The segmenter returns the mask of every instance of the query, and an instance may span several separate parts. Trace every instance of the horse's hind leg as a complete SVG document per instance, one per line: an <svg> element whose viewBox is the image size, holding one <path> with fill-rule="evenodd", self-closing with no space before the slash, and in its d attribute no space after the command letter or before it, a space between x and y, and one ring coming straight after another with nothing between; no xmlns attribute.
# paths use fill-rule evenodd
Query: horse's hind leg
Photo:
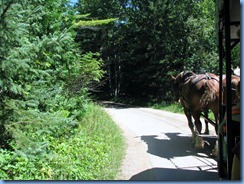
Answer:
<svg viewBox="0 0 244 184"><path fill-rule="evenodd" d="M200 116L201 115L197 116L193 116L195 121L195 126L192 120L192 115L190 111L186 108L184 108L184 112L186 116L188 121L188 125L191 130L192 134L192 142L195 148L199 149L203 148L204 144L204 142L201 136L199 136L199 127L200 129L200 133L201 131L201 127ZM196 118L197 119L196 117L199 117L198 118L198 120L196 124ZM200 123L200 127L199 126L197 127L196 125L197 123L199 125Z"/></svg>
<svg viewBox="0 0 244 184"><path fill-rule="evenodd" d="M183 107L185 115L186 115L188 123L188 127L190 128L192 135L192 143L195 144L195 140L196 134L194 130L194 125L192 120L192 116L189 109L188 109L184 107Z"/></svg>
<svg viewBox="0 0 244 184"><path fill-rule="evenodd" d="M202 125L200 119L200 113L194 113L193 115L195 122L195 132L194 130L195 138L194 147L198 149L200 149L204 148L204 141L202 137L200 135L202 127Z"/></svg>
<svg viewBox="0 0 244 184"><path fill-rule="evenodd" d="M215 120L215 131L218 136L218 127L219 121L218 112L214 112Z"/></svg>
<svg viewBox="0 0 244 184"><path fill-rule="evenodd" d="M195 121L195 125L197 130L199 134L201 134L202 128L202 124L200 120L200 113L195 113L194 112L193 117Z"/></svg>
<svg viewBox="0 0 244 184"><path fill-rule="evenodd" d="M205 130L204 134L210 135L209 134L209 129L208 122L205 118ZM204 110L204 113L205 117L209 118L208 117L208 110Z"/></svg>
<svg viewBox="0 0 244 184"><path fill-rule="evenodd" d="M192 134L194 131L194 125L192 120L192 116L189 110L185 108L184 107L184 112L187 118L188 122L188 126L191 130Z"/></svg>

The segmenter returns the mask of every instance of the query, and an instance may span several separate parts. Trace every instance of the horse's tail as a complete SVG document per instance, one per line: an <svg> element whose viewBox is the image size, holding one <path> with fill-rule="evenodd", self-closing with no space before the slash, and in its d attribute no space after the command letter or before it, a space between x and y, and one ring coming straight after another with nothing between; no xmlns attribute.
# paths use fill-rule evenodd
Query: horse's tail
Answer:
<svg viewBox="0 0 244 184"><path fill-rule="evenodd" d="M214 101L215 99L216 101L218 90L218 83L216 86L216 81L212 79L213 80L208 80L206 81L204 86L205 90L203 95L202 96L200 100L200 104L202 108L205 108L209 103Z"/></svg>

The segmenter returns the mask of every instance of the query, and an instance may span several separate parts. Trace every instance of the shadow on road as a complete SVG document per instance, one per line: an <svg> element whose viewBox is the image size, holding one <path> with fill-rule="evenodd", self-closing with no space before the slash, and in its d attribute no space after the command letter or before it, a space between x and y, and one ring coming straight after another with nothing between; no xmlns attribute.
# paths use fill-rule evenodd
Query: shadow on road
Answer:
<svg viewBox="0 0 244 184"><path fill-rule="evenodd" d="M219 180L218 174L217 174L214 172L201 171L189 170L178 169L158 168L151 168L153 169L149 169L137 174L131 177L130 180L145 181L152 180L157 181L161 180L159 181L215 181Z"/></svg>
<svg viewBox="0 0 244 184"><path fill-rule="evenodd" d="M170 160L174 160L176 158L181 158L189 156L195 156L198 158L206 159L211 157L211 153L215 143L217 137L209 136L204 136L204 140L206 141L205 148L198 150L193 148L191 141L191 137L187 136L183 136L179 133L165 133L163 138L158 137L153 135L149 136L141 136L141 140L142 140L147 144L148 148L147 152L153 155ZM216 181L220 179L217 172L217 165L210 165L210 169L203 169L199 166L189 167L185 168L176 166L176 168L167 168L167 166L162 166L162 168L154 168L146 170L135 175L130 178L130 180L150 180L173 181Z"/></svg>
<svg viewBox="0 0 244 184"><path fill-rule="evenodd" d="M132 118L128 119L129 124L128 124L131 129L141 140L147 144L148 161L152 163L153 168L146 170L140 170L129 179L132 180L150 180L173 181L200 181L204 180L211 181L216 181L219 179L218 175L216 162L214 159L210 159L212 151L216 140L215 136L202 135L205 141L205 148L200 150L195 150L191 142L191 137L187 134L180 133L181 131L185 132L185 129L173 129L173 127L165 125L165 130L162 129L164 126L160 116L153 114L138 111L119 111L119 109L125 109L136 108L138 107L123 104L103 101L102 104L105 108L112 108L116 110L112 112L123 112L117 115L118 118L124 117L128 114L133 115ZM155 126L151 131L151 124L150 122L155 120ZM170 119L166 117L164 121L174 121ZM126 117L123 121L127 121ZM159 131L165 131L164 133ZM149 130L144 131L145 129Z"/></svg>
<svg viewBox="0 0 244 184"><path fill-rule="evenodd" d="M192 155L198 155L199 157L199 153L203 153L211 157L212 150L214 147L216 139L216 137L212 136L210 136L202 135L205 142L204 149L195 149L192 144L191 141L191 137L187 136L183 136L178 133L164 133L167 137L167 139L159 139L161 138L153 135L147 136L141 136L141 140L142 140L147 143L148 147L148 153L164 158L170 159L170 158L183 156Z"/></svg>

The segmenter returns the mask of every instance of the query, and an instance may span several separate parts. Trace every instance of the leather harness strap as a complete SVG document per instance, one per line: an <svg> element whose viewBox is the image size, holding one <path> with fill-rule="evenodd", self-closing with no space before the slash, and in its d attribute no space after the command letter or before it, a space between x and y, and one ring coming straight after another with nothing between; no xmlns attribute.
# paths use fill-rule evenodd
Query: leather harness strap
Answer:
<svg viewBox="0 0 244 184"><path fill-rule="evenodd" d="M192 84L190 84L190 90L188 91L188 95L187 95L189 99L188 100L189 102L190 100L189 101L190 97L190 92L195 85L202 80L210 80L212 79L217 81L218 82L219 82L219 78L209 76L208 72L207 74L206 72L205 75L198 79L197 78L201 75L193 75L189 77L184 78L184 83L179 86L179 90L180 98L181 96L183 101L184 99L185 103L187 103L187 99L186 99L182 93L182 89L184 84L186 84L187 81L190 80L191 77L194 77L193 81L194 80Z"/></svg>
<svg viewBox="0 0 244 184"><path fill-rule="evenodd" d="M190 89L192 89L192 87L202 80L205 80L203 79L208 80L209 80L213 79L217 81L218 83L219 81L219 79L218 78L209 76L209 74L207 73L205 73L205 76L204 76L199 79L195 81L191 84ZM199 76L198 74L197 76Z"/></svg>

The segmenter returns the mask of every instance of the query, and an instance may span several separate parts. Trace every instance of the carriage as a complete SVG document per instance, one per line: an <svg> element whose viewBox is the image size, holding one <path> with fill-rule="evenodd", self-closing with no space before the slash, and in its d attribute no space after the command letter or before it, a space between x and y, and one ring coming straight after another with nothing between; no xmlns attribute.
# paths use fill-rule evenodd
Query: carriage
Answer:
<svg viewBox="0 0 244 184"><path fill-rule="evenodd" d="M217 156L215 150L218 150L217 155L219 178L228 180L232 179L232 170L233 160L236 161L236 155L234 158L233 148L240 144L240 109L239 105L240 97L240 71L238 76L232 74L233 63L232 58L232 49L240 44L240 0L215 0L216 12L216 28L218 35L219 72L218 76L209 73L203 74L196 74L190 71L184 71L177 75L176 77L172 76L174 83L174 87L176 92L176 96L179 100L183 108L188 121L188 125L192 133L193 143L195 148L204 148L203 141L200 135L201 133L201 125L200 116L204 118L207 127L209 123L215 126L216 132L218 134L217 143L217 149L214 149L213 156ZM214 113L215 121L210 120L207 116L209 108ZM234 115L233 110L238 107L238 116ZM193 126L192 117L194 118L194 124ZM237 175L239 179L240 170ZM240 146L238 150L240 155Z"/></svg>
<svg viewBox="0 0 244 184"><path fill-rule="evenodd" d="M229 180L231 179L231 175L233 160L234 155L232 151L236 144L240 139L240 123L233 122L232 115L232 91L231 87L232 65L232 60L231 53L233 48L240 44L240 0L215 0L216 12L216 26L218 34L218 42L219 62L219 66L220 86L223 86L222 81L222 77L225 72L226 76L226 84L225 89L221 87L220 91L219 114L220 122L223 121L224 115L226 116L226 136L223 136L223 134L218 133L218 170L220 178ZM226 90L226 97L222 98L222 90ZM227 148L226 155L224 149ZM225 70L223 69L225 65Z"/></svg>

